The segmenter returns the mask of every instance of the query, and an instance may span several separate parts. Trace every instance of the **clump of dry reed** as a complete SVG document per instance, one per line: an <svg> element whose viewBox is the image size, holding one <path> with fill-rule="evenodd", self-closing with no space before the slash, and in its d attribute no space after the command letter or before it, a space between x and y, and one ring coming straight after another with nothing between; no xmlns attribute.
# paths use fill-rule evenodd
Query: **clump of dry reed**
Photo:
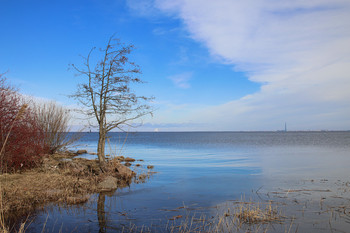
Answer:
<svg viewBox="0 0 350 233"><path fill-rule="evenodd" d="M249 201L250 202L242 201L238 201L226 207L226 211L221 207L216 216L209 218L204 215L199 216L189 215L180 219L172 218L170 222L167 226L167 230L170 232L179 232L183 233L192 232L249 232L268 232L268 227L272 224L283 224L285 219L286 219L276 205L271 201L264 203Z"/></svg>
<svg viewBox="0 0 350 233"><path fill-rule="evenodd" d="M219 215L217 218L216 224L213 225L210 232L266 232L270 224L282 224L285 218L285 216L278 209L277 205L273 205L272 200L265 203L262 203L250 201L238 201L228 208L223 215Z"/></svg>
<svg viewBox="0 0 350 233"><path fill-rule="evenodd" d="M282 221L284 217L281 213L282 212L278 211L277 206L273 206L271 201L267 201L269 202L265 203L244 202L240 203L239 207L235 209L234 215L235 215L240 222L247 224L267 223L272 222L278 222Z"/></svg>

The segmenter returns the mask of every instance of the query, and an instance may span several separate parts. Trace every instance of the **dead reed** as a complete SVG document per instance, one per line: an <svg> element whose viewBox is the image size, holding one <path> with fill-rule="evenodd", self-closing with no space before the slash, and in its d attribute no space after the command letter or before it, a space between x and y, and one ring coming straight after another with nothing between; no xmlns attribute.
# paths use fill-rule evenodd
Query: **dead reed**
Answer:
<svg viewBox="0 0 350 233"><path fill-rule="evenodd" d="M3 196L4 204L2 207L3 212L9 217L14 217L32 211L46 203L51 202L65 202L69 204L75 204L87 201L88 199L87 194L95 191L96 187L95 182L91 182L91 178L85 178L83 179L73 175L66 174L31 171L20 174L2 175L1 174L0 181L3 185Z"/></svg>
<svg viewBox="0 0 350 233"><path fill-rule="evenodd" d="M243 202L240 203L239 206L234 209L234 212L235 218L236 216L240 223L251 224L264 223L277 222L281 222L284 218L284 217L277 207L272 205L272 201L268 201L267 203ZM227 211L226 215L230 215L229 211L228 213Z"/></svg>
<svg viewBox="0 0 350 233"><path fill-rule="evenodd" d="M89 194L101 191L98 184L109 176L117 177L118 183L118 187L123 187L131 182L132 177L125 177L116 171L116 167L120 168L121 165L118 160L112 160L107 164L108 169L103 173L99 168L98 161L79 158L73 158L62 160L65 156L71 156L71 154L64 155L60 154L44 157L42 166L19 173L7 174L0 174L0 211L1 215L0 222L0 232L7 232L12 221L20 216L25 216L29 213L44 206L47 203L58 203L66 205L86 203L89 199Z"/></svg>
<svg viewBox="0 0 350 233"><path fill-rule="evenodd" d="M170 232L179 232L183 233L192 232L211 232L215 233L228 232L267 232L270 226L276 224L284 224L285 217L279 209L278 204L274 205L272 201L264 203L249 201L238 201L233 203L227 204L224 206L217 207L217 212L215 216L209 217L203 214L198 216L199 215L189 213L185 216L177 215L169 219L166 229ZM291 226L284 226L284 232L290 232L287 230Z"/></svg>

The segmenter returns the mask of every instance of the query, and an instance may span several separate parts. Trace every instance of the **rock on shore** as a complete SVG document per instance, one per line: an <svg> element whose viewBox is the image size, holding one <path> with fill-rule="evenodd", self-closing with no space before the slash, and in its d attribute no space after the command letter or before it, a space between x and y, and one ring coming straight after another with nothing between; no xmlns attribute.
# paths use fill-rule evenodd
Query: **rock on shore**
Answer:
<svg viewBox="0 0 350 233"><path fill-rule="evenodd" d="M102 192L105 192L112 191L118 188L118 179L112 176L106 176L97 186L98 190Z"/></svg>

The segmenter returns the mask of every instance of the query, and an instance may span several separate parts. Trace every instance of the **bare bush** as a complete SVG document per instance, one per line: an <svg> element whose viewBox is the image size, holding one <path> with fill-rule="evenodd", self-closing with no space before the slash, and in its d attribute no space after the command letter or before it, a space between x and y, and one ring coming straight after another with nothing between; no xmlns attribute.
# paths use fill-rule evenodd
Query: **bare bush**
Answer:
<svg viewBox="0 0 350 233"><path fill-rule="evenodd" d="M1 147L0 156L1 163L0 172L5 172L18 170L35 166L40 162L41 156L47 152L47 147L44 140L45 136L43 131L36 121L36 117L31 108L28 107L26 102L21 95L19 95L15 89L8 85L4 76L0 74L0 149Z"/></svg>
<svg viewBox="0 0 350 233"><path fill-rule="evenodd" d="M61 150L67 146L72 144L78 139L77 135L70 135L69 133L70 131L69 122L71 118L69 111L55 102L51 102L41 103L40 104L36 103L34 108L35 110L37 121L40 126L44 131L46 136L45 139L46 143L49 147L50 152L54 153Z"/></svg>

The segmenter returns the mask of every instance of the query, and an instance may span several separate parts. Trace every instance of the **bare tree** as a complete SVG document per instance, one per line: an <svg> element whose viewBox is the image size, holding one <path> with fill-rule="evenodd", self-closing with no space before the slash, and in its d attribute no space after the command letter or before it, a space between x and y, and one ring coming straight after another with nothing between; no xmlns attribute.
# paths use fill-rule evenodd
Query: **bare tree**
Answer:
<svg viewBox="0 0 350 233"><path fill-rule="evenodd" d="M126 45L122 43L117 39L112 36L104 49L99 49L100 55L99 59L92 58L92 54L96 51L96 48L92 48L87 57L83 57L84 61L84 68L79 68L73 64L71 66L78 74L85 77L86 81L78 86L76 93L72 96L77 100L85 107L83 111L87 116L96 120L99 131L99 136L97 153L101 168L105 166L105 144L108 132L116 128L122 129L123 126L128 125L132 126L133 121L153 112L147 102L152 99L144 96L137 96L131 88L131 83L144 83L138 77L141 73L139 66L129 59L130 54L135 47L132 45Z"/></svg>

